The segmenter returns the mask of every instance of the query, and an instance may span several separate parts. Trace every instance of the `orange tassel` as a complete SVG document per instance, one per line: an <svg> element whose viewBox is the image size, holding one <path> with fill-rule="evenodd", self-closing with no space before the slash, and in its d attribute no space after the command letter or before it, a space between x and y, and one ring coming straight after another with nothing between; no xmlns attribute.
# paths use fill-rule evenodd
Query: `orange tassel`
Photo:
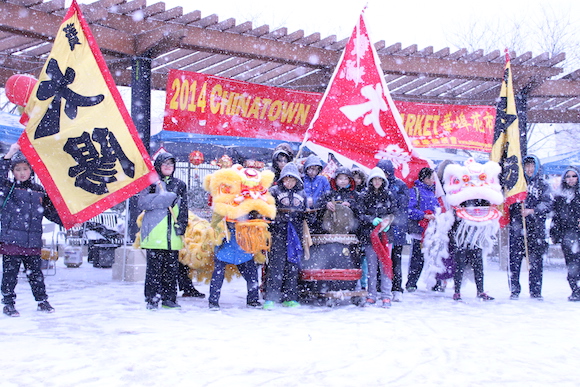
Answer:
<svg viewBox="0 0 580 387"><path fill-rule="evenodd" d="M260 219L250 220L236 223L236 240L239 246L245 251L252 254L256 254L265 251L269 251L271 246L271 235L268 229L267 223Z"/></svg>

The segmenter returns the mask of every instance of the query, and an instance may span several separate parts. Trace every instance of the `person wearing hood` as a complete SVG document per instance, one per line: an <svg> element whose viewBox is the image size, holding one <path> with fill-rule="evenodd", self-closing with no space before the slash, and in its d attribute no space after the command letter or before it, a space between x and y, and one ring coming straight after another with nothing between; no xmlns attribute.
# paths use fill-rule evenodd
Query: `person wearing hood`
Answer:
<svg viewBox="0 0 580 387"><path fill-rule="evenodd" d="M52 203L42 186L32 181L32 169L30 164L22 154L16 154L21 147L16 143L11 145L9 151L0 161L0 196L1 210L0 253L3 257L3 271L1 289L4 304L3 313L12 317L18 317L19 313L14 307L16 296L15 289L21 264L23 264L26 271L26 275L34 297L38 304L38 311L51 313L56 310L49 304L41 266L41 249L43 245L42 237L43 231L42 222L43 216L56 224L63 225ZM8 178L8 171L13 172L14 180Z"/></svg>
<svg viewBox="0 0 580 387"><path fill-rule="evenodd" d="M527 183L527 195L524 203L513 204L510 208L509 243L510 299L517 300L521 291L520 276L522 261L527 254L529 265L529 287L530 297L542 301L543 257L549 247L546 241L546 219L552 208L552 200L549 186L544 180L539 159L533 155L528 155L523 160L524 175Z"/></svg>
<svg viewBox="0 0 580 387"><path fill-rule="evenodd" d="M562 179L559 191L554 195L553 210L553 216L550 231L550 235L553 243L560 243L568 271L567 278L572 293L567 300L576 302L580 301L580 250L577 248L580 243L580 186L579 182L580 170L574 167L568 167L562 176Z"/></svg>
<svg viewBox="0 0 580 387"><path fill-rule="evenodd" d="M356 187L356 191L360 194L364 191L367 186L366 182L368 181L367 175L363 170L357 167L353 167L352 170L353 179L354 179Z"/></svg>
<svg viewBox="0 0 580 387"><path fill-rule="evenodd" d="M408 213L410 221L416 222L420 225L416 233L409 229L412 239L412 249L406 288L408 292L413 292L417 290L417 283L423 268L424 262L423 254L421 250L422 238L422 233L426 228L429 222L435 218L435 211L439 204L435 194L435 180L437 177L432 168L422 168L419 173L419 179L415 181L414 188L409 191Z"/></svg>
<svg viewBox="0 0 580 387"><path fill-rule="evenodd" d="M330 190L330 184L328 180L325 176L320 175L323 168L322 160L316 155L312 154L307 157L304 166L304 174L303 176L304 190L306 197L307 210L318 210L315 216L309 217L310 224L309 225L313 231L320 229L322 214L321 208L317 207L316 206L321 196Z"/></svg>
<svg viewBox="0 0 580 387"><path fill-rule="evenodd" d="M374 229L382 224L384 219L395 212L393 197L388 189L388 182L384 173L380 168L376 167L371 170L367 180L367 187L361 195L360 200L361 204L360 225L357 234L358 238L366 256L368 268L368 297L366 301L366 305L375 305L379 295L383 307L388 308L391 306L392 293L392 281L389 274L385 270L385 266L381 262L386 258L378 256L384 251L376 252L371 239L371 235ZM380 294L377 294L377 276L380 275ZM384 232L388 231L388 228L379 231Z"/></svg>
<svg viewBox="0 0 580 387"><path fill-rule="evenodd" d="M402 301L403 288L402 283L402 254L403 246L407 244L408 214L409 189L403 181L395 176L395 170L392 161L383 159L377 163L377 167L381 168L385 174L388 182L388 188L394 200L394 212L395 218L389 230L388 235L389 241L393 244L391 252L391 256L393 268L393 284L392 288L393 294L393 301L398 302Z"/></svg>
<svg viewBox="0 0 580 387"><path fill-rule="evenodd" d="M277 185L272 186L269 191L276 201L276 217L270 225L272 244L266 269L265 284L264 309L273 309L277 303L282 303L286 307L300 307L298 300L298 279L301 261L303 256L302 239L303 222L305 218L306 204L306 197L303 189L304 185L297 167L293 162L284 166L277 181Z"/></svg>
<svg viewBox="0 0 580 387"><path fill-rule="evenodd" d="M276 182L279 180L281 171L285 165L293 161L294 157L294 154L291 147L288 143L282 143L275 147L272 157L272 165L271 170L275 173L274 182Z"/></svg>
<svg viewBox="0 0 580 387"><path fill-rule="evenodd" d="M358 219L360 209L358 201L360 196L356 190L356 184L349 168L343 167L338 167L335 173L335 177L330 181L331 190L321 196L317 204L317 208L324 208L334 213L337 205L341 205L350 208Z"/></svg>
<svg viewBox="0 0 580 387"><path fill-rule="evenodd" d="M147 249L147 262L144 294L148 309L157 309L160 299L163 307L169 309L181 308L176 302L178 270L178 259L179 251L183 246L182 236L184 235L188 222L187 188L183 181L173 176L175 169L175 158L171 153L163 152L158 155L154 162L154 166L159 176L159 180L140 193L138 200L138 208L144 211L141 228L141 248Z"/></svg>

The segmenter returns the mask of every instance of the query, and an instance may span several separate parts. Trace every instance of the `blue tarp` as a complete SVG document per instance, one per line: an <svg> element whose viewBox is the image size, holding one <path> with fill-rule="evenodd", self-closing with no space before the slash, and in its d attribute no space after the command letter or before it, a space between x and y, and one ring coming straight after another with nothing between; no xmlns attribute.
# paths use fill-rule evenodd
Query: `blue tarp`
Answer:
<svg viewBox="0 0 580 387"><path fill-rule="evenodd" d="M279 144L286 141L253 138L222 136L218 136L179 132L163 130L151 137L151 148L153 152L162 144L165 149L173 154L181 161L187 161L189 153L193 150L198 150L202 152L207 161L220 158L223 154L232 157L234 163L243 163L243 160L252 159L267 162L271 161L272 150ZM300 143L290 143L296 153Z"/></svg>
<svg viewBox="0 0 580 387"><path fill-rule="evenodd" d="M4 112L0 112L0 142L7 144L11 144L16 142L24 130L24 126L19 122L20 116Z"/></svg>
<svg viewBox="0 0 580 387"><path fill-rule="evenodd" d="M575 151L564 154L560 155L542 159L542 162L544 173L548 174L557 175L562 175L565 169L570 166L580 167L580 151Z"/></svg>

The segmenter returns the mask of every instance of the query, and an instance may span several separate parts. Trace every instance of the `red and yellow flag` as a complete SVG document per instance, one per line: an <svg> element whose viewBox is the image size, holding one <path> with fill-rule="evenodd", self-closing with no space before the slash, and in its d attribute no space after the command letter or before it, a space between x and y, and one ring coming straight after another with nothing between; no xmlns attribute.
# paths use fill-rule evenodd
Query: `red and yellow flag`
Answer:
<svg viewBox="0 0 580 387"><path fill-rule="evenodd" d="M501 184L504 191L504 216L499 220L503 228L509 221L509 206L517 202L521 202L525 200L527 193L527 186L523 169L522 156L520 144L520 133L519 124L513 86L513 77L510 60L508 53L506 51L506 66L504 72L500 93L500 98L497 106L494 133L494 140L490 157L491 161L498 162L502 168L500 179Z"/></svg>
<svg viewBox="0 0 580 387"><path fill-rule="evenodd" d="M42 182L59 213L65 227L69 227L87 220L142 190L151 183L150 177L156 176L149 157L118 91L102 55L77 3L73 0L56 36L53 46L26 107L22 120L26 128L19 141L22 150Z"/></svg>

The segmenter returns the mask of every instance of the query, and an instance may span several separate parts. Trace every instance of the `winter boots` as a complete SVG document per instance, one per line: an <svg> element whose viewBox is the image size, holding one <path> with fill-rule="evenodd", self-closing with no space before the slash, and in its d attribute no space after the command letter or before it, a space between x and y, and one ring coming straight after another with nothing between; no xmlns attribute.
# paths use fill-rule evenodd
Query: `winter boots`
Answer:
<svg viewBox="0 0 580 387"><path fill-rule="evenodd" d="M55 310L49 303L49 302L45 300L38 303L38 305L37 310L40 311L48 313L52 313L56 311Z"/></svg>
<svg viewBox="0 0 580 387"><path fill-rule="evenodd" d="M201 298L205 298L205 294L202 293L197 290L198 289L193 288L192 290L186 291L185 290L181 297L186 297Z"/></svg>
<svg viewBox="0 0 580 387"><path fill-rule="evenodd" d="M284 301L282 304L284 307L293 308L299 307L301 306L299 302L295 301Z"/></svg>
<svg viewBox="0 0 580 387"><path fill-rule="evenodd" d="M180 305L173 301L169 300L164 300L166 301L162 301L162 308L167 309L180 309L181 307Z"/></svg>
<svg viewBox="0 0 580 387"><path fill-rule="evenodd" d="M393 296L392 301L395 302L402 302L403 293L400 291L393 291Z"/></svg>
<svg viewBox="0 0 580 387"><path fill-rule="evenodd" d="M483 292L477 294L477 298L481 299L483 301L491 301L495 299L495 298L490 296Z"/></svg>
<svg viewBox="0 0 580 387"><path fill-rule="evenodd" d="M18 311L15 308L14 304L6 304L3 309L3 313L8 316L13 317L19 317L20 315ZM55 309L51 306L49 302L45 300L38 303L38 305L37 310L41 312L50 313L56 312L55 311Z"/></svg>
<svg viewBox="0 0 580 387"><path fill-rule="evenodd" d="M8 304L4 306L3 311L4 314L10 317L18 317L20 316L19 312L15 309L14 304Z"/></svg>

